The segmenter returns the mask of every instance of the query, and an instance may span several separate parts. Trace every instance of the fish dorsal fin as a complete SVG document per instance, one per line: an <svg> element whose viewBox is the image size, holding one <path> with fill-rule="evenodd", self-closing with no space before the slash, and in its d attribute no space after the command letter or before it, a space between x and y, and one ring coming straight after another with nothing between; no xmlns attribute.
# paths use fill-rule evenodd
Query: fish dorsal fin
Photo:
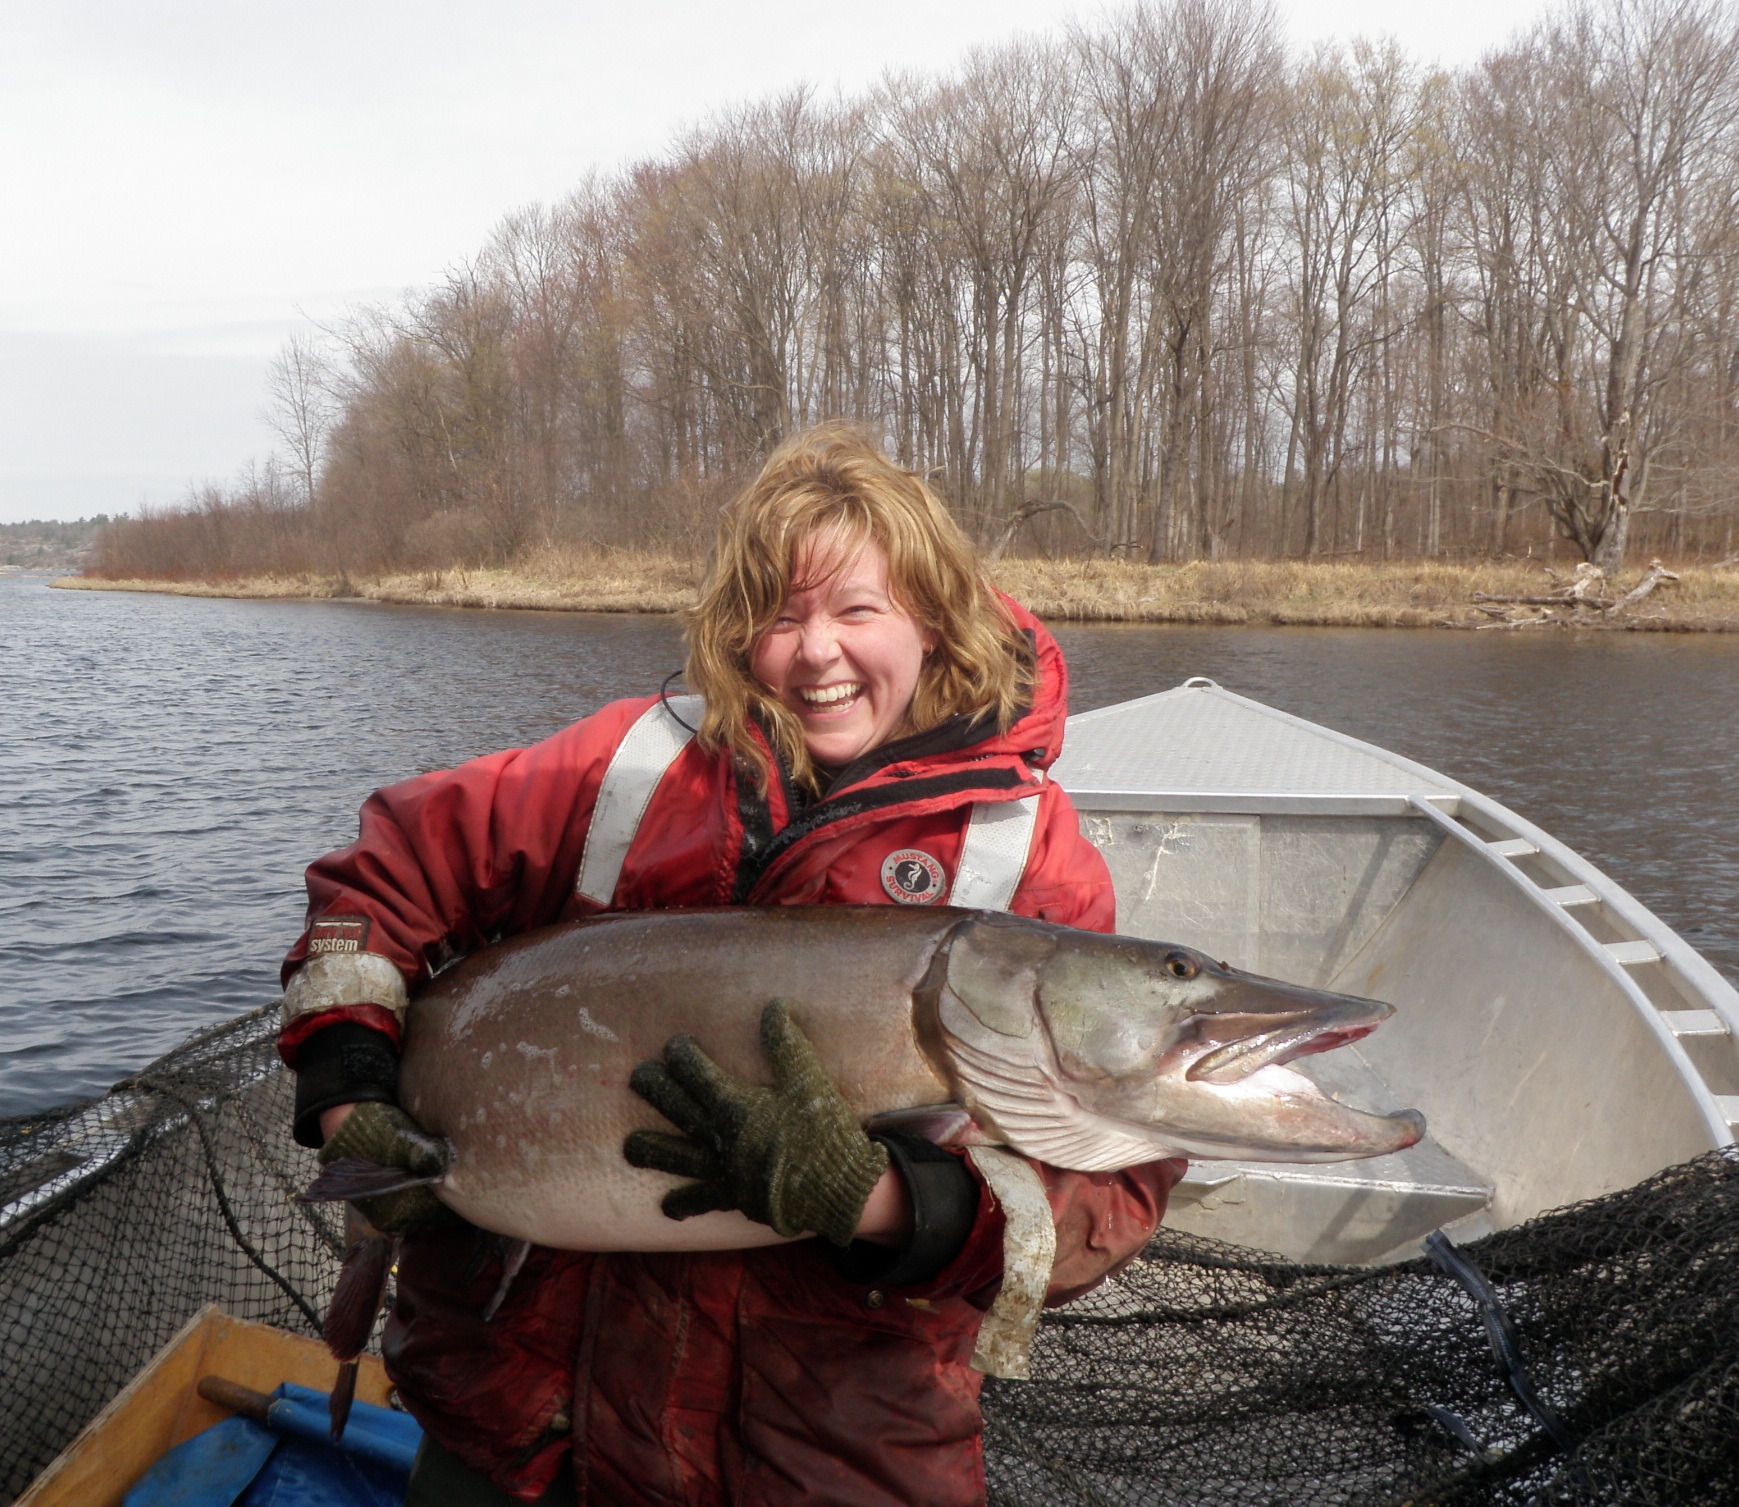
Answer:
<svg viewBox="0 0 1739 1507"><path fill-rule="evenodd" d="M1022 1035L1011 1035L988 1026L946 987L938 999L938 1018L965 1103L983 1127L1022 1154L1054 1166L1088 1172L1117 1170L1175 1154L1172 1148L1140 1128L1089 1111L1065 1088L1047 1032L1038 1027Z"/></svg>

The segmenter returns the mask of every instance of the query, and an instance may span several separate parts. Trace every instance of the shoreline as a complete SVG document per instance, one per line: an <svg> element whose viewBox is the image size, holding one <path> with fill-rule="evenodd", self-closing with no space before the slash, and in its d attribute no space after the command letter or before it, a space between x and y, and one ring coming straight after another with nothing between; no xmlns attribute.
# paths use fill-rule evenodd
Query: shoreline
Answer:
<svg viewBox="0 0 1739 1507"><path fill-rule="evenodd" d="M1739 569L1686 566L1648 597L1606 617L1598 608L1494 604L1475 597L1539 600L1565 588L1569 570L1548 571L1536 561L1374 563L1227 561L1144 566L1119 561L1011 559L989 567L995 582L1044 619L1067 623L1107 623L1545 630L1565 626L1603 631L1739 632ZM701 567L672 557L637 553L584 554L550 551L514 567L354 576L268 576L179 580L67 576L49 582L55 588L265 600L344 600L474 609L649 613L677 613L692 602ZM1625 570L1607 591L1614 600L1644 579L1647 561Z"/></svg>

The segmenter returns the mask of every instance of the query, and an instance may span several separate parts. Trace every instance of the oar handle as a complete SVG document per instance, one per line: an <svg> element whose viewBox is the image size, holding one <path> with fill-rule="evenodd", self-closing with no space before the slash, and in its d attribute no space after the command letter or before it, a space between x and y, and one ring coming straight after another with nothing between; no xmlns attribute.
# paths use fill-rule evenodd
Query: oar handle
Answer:
<svg viewBox="0 0 1739 1507"><path fill-rule="evenodd" d="M267 1394L261 1393L219 1376L208 1375L200 1378L197 1384L198 1395L205 1400L230 1411L265 1424L273 1398Z"/></svg>

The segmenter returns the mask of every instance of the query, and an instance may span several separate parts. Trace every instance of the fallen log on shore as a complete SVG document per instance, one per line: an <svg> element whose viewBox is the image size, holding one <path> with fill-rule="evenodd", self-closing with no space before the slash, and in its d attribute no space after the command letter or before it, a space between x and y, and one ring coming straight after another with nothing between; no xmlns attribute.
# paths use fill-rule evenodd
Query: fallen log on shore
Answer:
<svg viewBox="0 0 1739 1507"><path fill-rule="evenodd" d="M1570 582L1559 590L1541 595L1507 596L1476 592L1471 597L1478 609L1501 621L1478 626L1520 628L1556 623L1573 626L1593 622L1596 612L1600 620L1611 620L1640 603L1660 587L1681 579L1656 557L1636 586L1615 599L1602 594L1607 581L1605 571L1589 562L1579 563ZM1534 616L1525 616L1494 610L1499 607L1526 607L1540 610Z"/></svg>

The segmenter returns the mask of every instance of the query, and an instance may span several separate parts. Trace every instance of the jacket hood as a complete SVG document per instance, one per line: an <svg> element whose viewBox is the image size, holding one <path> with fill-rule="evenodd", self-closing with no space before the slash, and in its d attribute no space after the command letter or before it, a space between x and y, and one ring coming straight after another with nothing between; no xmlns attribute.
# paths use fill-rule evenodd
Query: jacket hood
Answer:
<svg viewBox="0 0 1739 1507"><path fill-rule="evenodd" d="M1035 655L1035 674L1030 707L1003 733L993 734L976 746L982 751L1019 754L1036 768L1048 768L1061 753L1068 710L1068 672L1062 651L1047 627L1022 604L1001 591L998 595L1018 631L1029 638Z"/></svg>

